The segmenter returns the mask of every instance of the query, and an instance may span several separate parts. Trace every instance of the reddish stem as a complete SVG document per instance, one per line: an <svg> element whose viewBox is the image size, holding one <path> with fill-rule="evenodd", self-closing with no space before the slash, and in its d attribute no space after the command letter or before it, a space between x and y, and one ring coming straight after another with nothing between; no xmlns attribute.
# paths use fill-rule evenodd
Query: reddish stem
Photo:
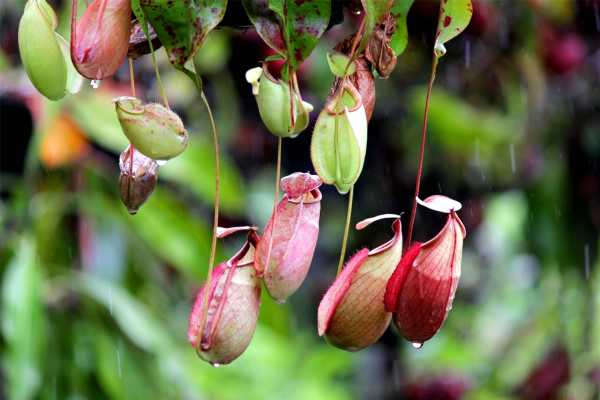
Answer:
<svg viewBox="0 0 600 400"><path fill-rule="evenodd" d="M411 244L414 225L416 215L417 203L416 199L419 197L420 185L423 169L423 165L425 149L430 100L433 84L435 79L438 60L437 55L433 55L432 69L427 92L425 101L425 105L423 125L421 136L421 141L419 159L415 185L415 195L414 195L408 231L408 239L406 243L406 248L409 248Z"/></svg>

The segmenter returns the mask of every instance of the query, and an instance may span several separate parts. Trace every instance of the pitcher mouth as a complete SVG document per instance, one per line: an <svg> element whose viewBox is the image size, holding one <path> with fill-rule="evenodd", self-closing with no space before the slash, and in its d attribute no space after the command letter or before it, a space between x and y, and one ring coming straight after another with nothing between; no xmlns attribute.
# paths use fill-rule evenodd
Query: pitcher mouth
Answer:
<svg viewBox="0 0 600 400"><path fill-rule="evenodd" d="M322 200L322 194L320 190L318 189L314 189L306 193L301 196L294 198L288 198L288 201L295 204L303 203L304 204L309 204L319 202Z"/></svg>
<svg viewBox="0 0 600 400"><path fill-rule="evenodd" d="M337 116L344 115L346 111L351 112L356 111L363 106L362 99L361 95L355 87L349 82L345 81L341 90L339 94L326 104L325 108L330 115ZM346 91L351 95L354 101L355 105L352 107L345 107L337 112L335 108L340 98Z"/></svg>
<svg viewBox="0 0 600 400"><path fill-rule="evenodd" d="M119 110L131 114L139 115L144 113L144 109L141 102L138 98L130 96L119 96L121 97L114 98L113 102Z"/></svg>

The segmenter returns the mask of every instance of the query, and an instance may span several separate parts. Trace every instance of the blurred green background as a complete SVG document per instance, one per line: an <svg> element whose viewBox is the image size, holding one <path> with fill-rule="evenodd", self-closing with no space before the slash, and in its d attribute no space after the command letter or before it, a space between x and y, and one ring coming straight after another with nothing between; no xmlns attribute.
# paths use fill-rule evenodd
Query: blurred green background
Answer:
<svg viewBox="0 0 600 400"><path fill-rule="evenodd" d="M52 103L37 94L20 66L16 31L24 1L4 0L0 4L0 118L1 122L0 217L0 398L23 399L590 399L600 398L600 262L598 258L600 218L600 0L474 0L475 15L467 32L448 45L448 54L441 60L432 100L422 195L443 193L464 203L460 216L467 226L462 275L453 310L441 331L417 351L391 328L377 344L357 354L332 348L316 335L316 307L334 277L347 201L332 188L324 188L319 244L308 279L287 304L279 305L263 294L259 325L249 349L233 364L216 369L198 359L186 340L187 319L195 293L205 277L210 237L214 167L207 114L187 77L171 68L162 49L158 51L161 74L172 107L183 117L192 139L185 153L160 168L158 188L136 216L129 216L119 200L117 155L128 145L115 116L112 98L129 93L127 66L94 90L87 82L80 94ZM222 28L214 32L196 57L224 146L223 211L220 225L249 224L264 226L272 207L276 138L264 131L244 72L269 54L255 32L239 19L241 3L232 0ZM390 79L377 81L377 105L370 125L366 165L356 188L354 221L387 212L410 211L426 85L438 4L433 0L417 1L408 15L409 44ZM328 31L299 74L304 97L320 109L332 81L324 54L356 27L355 17L347 13ZM284 141L283 173L312 170L308 153L312 126L298 138ZM135 61L137 95L148 102L160 99L149 55ZM349 251L382 243L392 233L385 228L350 233ZM437 233L444 220L422 210L417 218L416 238L423 241ZM67 1L50 1L61 16L59 31L68 33L69 5ZM220 241L218 260L225 260L239 245L239 238Z"/></svg>

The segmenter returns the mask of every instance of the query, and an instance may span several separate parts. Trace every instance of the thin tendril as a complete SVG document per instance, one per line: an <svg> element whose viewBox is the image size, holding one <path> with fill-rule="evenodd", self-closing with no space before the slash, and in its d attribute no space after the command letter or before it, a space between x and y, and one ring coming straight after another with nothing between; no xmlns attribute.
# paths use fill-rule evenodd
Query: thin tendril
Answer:
<svg viewBox="0 0 600 400"><path fill-rule="evenodd" d="M422 176L427 130L430 99L433 85L435 78L438 61L438 57L434 54L432 65L432 69L427 92L425 102L423 125L421 136L421 141L419 158L415 186L415 190L408 231L407 247L411 245L414 224L416 216L417 202L416 200L419 195L421 178Z"/></svg>
<svg viewBox="0 0 600 400"><path fill-rule="evenodd" d="M342 243L336 276L341 272L344 263L351 220L353 203L354 185L351 185L350 189L347 208L347 212ZM366 20L363 16L358 30L353 40L351 49L350 58L346 66L340 87L338 88L341 92L338 96L334 110L337 114L340 102L341 102L345 80L347 79L346 74L355 57L358 44L363 33ZM334 130L335 134L336 147L334 146L336 150L336 160L338 156L337 152L338 130L338 121L336 117ZM336 175L340 163L336 162Z"/></svg>
<svg viewBox="0 0 600 400"><path fill-rule="evenodd" d="M132 58L129 58L129 64L130 84L131 96L136 98L135 86L135 82L133 62ZM133 144L130 143L129 148L129 170L130 180L133 176L133 164L134 152L135 150ZM132 185L129 185L129 190L128 195L131 199L132 193Z"/></svg>
<svg viewBox="0 0 600 400"><path fill-rule="evenodd" d="M131 96L136 98L135 80L134 73L134 69L133 62L132 58L129 58L129 65L130 83Z"/></svg>
<svg viewBox="0 0 600 400"><path fill-rule="evenodd" d="M269 239L269 244L268 246L266 259L263 273L266 273L269 267L269 265L271 254L274 236L276 223L277 211L277 206L279 199L279 184L281 177L281 170L282 138L278 136L277 154L276 173L275 186L275 190L273 208L272 214L271 235Z"/></svg>
<svg viewBox="0 0 600 400"><path fill-rule="evenodd" d="M152 61L156 76L159 89L164 105L169 109L170 109L169 103L163 86L158 67L158 65L155 54L153 46L152 41L149 36L147 38L151 52Z"/></svg>
<svg viewBox="0 0 600 400"><path fill-rule="evenodd" d="M354 188L353 184L350 189L348 200L347 212L342 245L342 246L338 263L337 271L336 276L339 275L342 269L344 262L349 232L349 228L351 220L353 200Z"/></svg>
<svg viewBox="0 0 600 400"><path fill-rule="evenodd" d="M219 218L220 196L220 146L216 126L210 105L203 91L201 91L201 98L207 110L211 126L214 147L215 165L215 192L213 218L213 226L210 253L207 274L207 279L205 285L205 292L203 302L202 312L203 318L200 332L203 332L206 323L208 307L208 300L212 277L213 265L215 261L216 254L217 232Z"/></svg>

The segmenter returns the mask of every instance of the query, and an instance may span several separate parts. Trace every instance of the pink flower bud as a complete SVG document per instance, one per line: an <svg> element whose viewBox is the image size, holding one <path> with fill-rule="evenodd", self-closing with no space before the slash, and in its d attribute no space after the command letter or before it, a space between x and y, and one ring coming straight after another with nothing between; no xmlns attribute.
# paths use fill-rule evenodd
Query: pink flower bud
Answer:
<svg viewBox="0 0 600 400"><path fill-rule="evenodd" d="M131 7L130 0L93 0L82 15L81 19L77 23L77 0L72 0L71 33L71 59L78 72L87 78L97 80L112 76L124 61L129 45L129 39L131 28Z"/></svg>
<svg viewBox="0 0 600 400"><path fill-rule="evenodd" d="M393 319L400 332L417 347L430 338L440 329L450 311L460 276L463 240L466 236L465 228L455 211L461 208L461 204L444 196L431 196L423 201L419 200L419 204L436 211L448 213L447 222L440 232L432 239L425 243L416 243L405 253L387 285L385 296L385 304L386 310L393 312Z"/></svg>
<svg viewBox="0 0 600 400"><path fill-rule="evenodd" d="M400 260L402 252L402 236L399 216L393 215L382 215L357 224L357 229L361 229L378 219L392 217L396 218L392 226L395 236L389 241L373 250L362 249L351 258L338 276L321 301L318 311L318 332L320 336L324 335L329 343L344 350L355 351L365 348L378 340L388 327L391 319L391 314L384 309L384 298L385 288L388 280Z"/></svg>
<svg viewBox="0 0 600 400"><path fill-rule="evenodd" d="M200 289L195 301L189 320L188 339L201 358L215 366L229 363L239 357L248 346L256 328L260 302L260 283L256 275L254 267L254 249L253 245L256 241L256 235L251 231L248 240L236 255L226 262L219 264L212 272L208 296L205 296L206 285ZM226 234L236 232L232 230Z"/></svg>
<svg viewBox="0 0 600 400"><path fill-rule="evenodd" d="M318 188L322 183L318 176L305 173L295 173L281 179L281 186L284 193L283 198L277 206L274 214L268 222L263 236L257 245L256 256L256 269L262 273L266 288L271 296L278 302L283 302L298 289L304 280L310 267L317 241L319 232L320 205L321 193Z"/></svg>

